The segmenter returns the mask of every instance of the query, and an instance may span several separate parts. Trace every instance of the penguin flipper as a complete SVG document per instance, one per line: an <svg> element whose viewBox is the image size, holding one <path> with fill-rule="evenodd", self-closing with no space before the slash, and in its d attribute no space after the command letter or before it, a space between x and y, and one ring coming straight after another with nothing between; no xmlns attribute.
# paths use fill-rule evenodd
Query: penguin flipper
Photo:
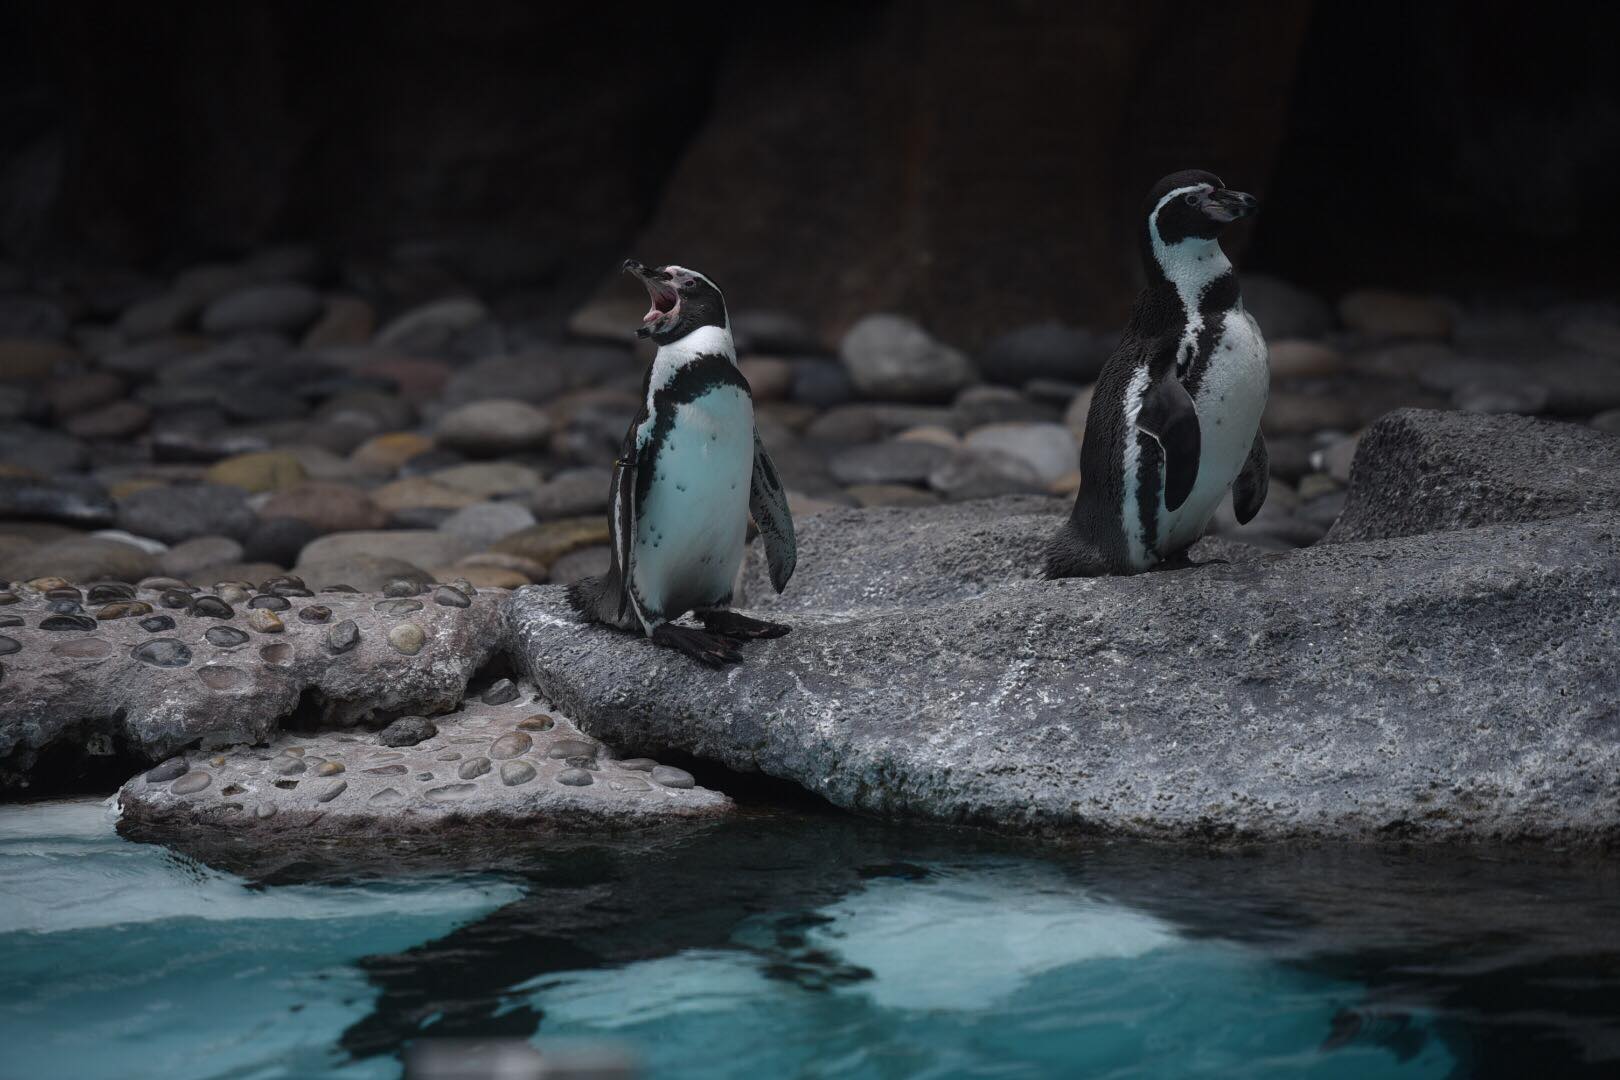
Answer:
<svg viewBox="0 0 1620 1080"><path fill-rule="evenodd" d="M1269 480L1269 457L1263 434L1257 431L1250 451L1232 489L1234 513L1238 524L1246 524L1253 519L1262 507L1268 492Z"/></svg>
<svg viewBox="0 0 1620 1080"><path fill-rule="evenodd" d="M749 507L765 549L771 582L776 592L782 593L794 571L796 563L796 538L789 504L775 468L756 430L754 436L754 450Z"/></svg>
<svg viewBox="0 0 1620 1080"><path fill-rule="evenodd" d="M1145 396L1136 421L1137 428L1152 436L1160 443L1165 461L1164 499L1167 510L1177 510L1191 494L1199 472L1201 444L1201 429L1194 403L1182 383L1171 374L1166 374Z"/></svg>
<svg viewBox="0 0 1620 1080"><path fill-rule="evenodd" d="M621 622L631 601L634 543L636 524L635 504L637 467L632 449L615 461L612 480L610 530L612 534L614 559L620 584L617 618Z"/></svg>

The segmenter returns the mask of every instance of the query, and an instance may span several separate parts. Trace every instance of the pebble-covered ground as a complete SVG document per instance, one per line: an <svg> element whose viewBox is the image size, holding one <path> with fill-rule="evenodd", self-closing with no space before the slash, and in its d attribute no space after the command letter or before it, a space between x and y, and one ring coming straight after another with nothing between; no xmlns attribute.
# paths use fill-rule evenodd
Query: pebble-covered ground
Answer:
<svg viewBox="0 0 1620 1080"><path fill-rule="evenodd" d="M349 271L300 248L267 250L241 263L198 265L165 280L126 274L32 276L0 266L0 582L59 577L80 585L166 576L201 586L298 574L314 591L336 583L373 591L393 580L466 580L479 587L570 581L605 567L607 470L636 406L644 355L630 344L645 298L626 280L622 298L586 305L563 328L547 329L441 275ZM749 309L746 282L731 284L735 332L765 438L803 517L833 505L915 505L1012 493L1072 494L1091 383L1109 353L1115 334L1048 323L1010 331L970 355L899 315L873 314L830 341L793 315ZM1620 431L1620 314L1614 308L1559 303L1468 305L1442 298L1363 289L1329 303L1277 279L1249 277L1244 296L1270 338L1274 385L1265 423L1275 473L1266 510L1242 530L1224 514L1214 528L1270 549L1310 544L1326 532L1339 510L1357 433L1376 416L1402 405L1553 415Z"/></svg>

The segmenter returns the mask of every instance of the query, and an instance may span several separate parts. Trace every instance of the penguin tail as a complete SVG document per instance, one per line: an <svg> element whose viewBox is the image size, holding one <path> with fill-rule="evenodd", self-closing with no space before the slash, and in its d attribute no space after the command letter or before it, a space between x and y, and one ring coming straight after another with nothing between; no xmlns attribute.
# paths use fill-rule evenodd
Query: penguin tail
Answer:
<svg viewBox="0 0 1620 1080"><path fill-rule="evenodd" d="M628 618L627 606L624 602L624 591L616 570L610 570L607 574L585 578L567 585L565 594L568 603L581 615L590 620L621 628L627 628L634 623L633 617Z"/></svg>

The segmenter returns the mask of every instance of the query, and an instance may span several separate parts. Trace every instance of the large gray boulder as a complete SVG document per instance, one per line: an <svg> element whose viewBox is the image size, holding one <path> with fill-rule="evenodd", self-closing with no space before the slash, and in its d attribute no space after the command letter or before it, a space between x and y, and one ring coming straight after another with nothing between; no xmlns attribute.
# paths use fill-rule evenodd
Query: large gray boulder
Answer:
<svg viewBox="0 0 1620 1080"><path fill-rule="evenodd" d="M1593 428L1516 416L1490 416L1403 408L1385 415L1368 429L1358 442L1346 506L1325 540L1335 542L1414 535L1498 523L1546 520L1584 512L1604 512L1620 507L1620 439Z"/></svg>
<svg viewBox="0 0 1620 1080"><path fill-rule="evenodd" d="M590 733L629 752L674 749L795 781L842 806L876 813L1033 828L1205 837L1613 838L1620 829L1620 510L1587 509L1535 493L1551 481L1542 470L1525 470L1517 487L1504 463L1546 453L1547 428L1481 417L1432 418L1484 452L1427 469L1424 482L1456 491L1482 490L1533 519L1346 543L1119 579L1037 581L1038 548L1058 519L1047 500L941 507L919 512L836 510L803 525L800 574L779 598L747 570L747 601L794 626L788 638L748 645L743 666L713 675L634 637L580 624L554 586L516 592L509 621L512 650L546 696ZM1409 494L1370 478L1413 474L1414 464L1359 459L1352 497L1366 520L1397 524ZM1425 413L1396 420L1419 430L1406 441L1372 440L1397 455L1422 454ZM1612 467L1620 442L1594 443L1582 468Z"/></svg>
<svg viewBox="0 0 1620 1080"><path fill-rule="evenodd" d="M482 590L464 608L437 602L432 592L413 598L384 598L377 594L334 593L288 598L284 609L272 597L254 597L214 611L231 613L221 619L166 606L162 590L140 589L135 603L156 609L115 618L112 605L91 604L89 616L52 616L45 597L23 585L0 595L0 793L30 786L46 754L55 758L44 781L55 783L89 758L119 756L136 763L157 761L188 747L262 742L292 716L303 725L352 726L401 713L436 715L458 707L469 679L494 655L502 638L505 592Z"/></svg>

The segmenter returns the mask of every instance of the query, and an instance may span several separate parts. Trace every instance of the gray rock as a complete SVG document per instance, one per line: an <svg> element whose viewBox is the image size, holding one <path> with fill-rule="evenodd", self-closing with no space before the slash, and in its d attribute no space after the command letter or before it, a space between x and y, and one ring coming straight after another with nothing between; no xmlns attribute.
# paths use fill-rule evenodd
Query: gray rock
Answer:
<svg viewBox="0 0 1620 1080"><path fill-rule="evenodd" d="M1252 561L1104 580L981 582L982 593L963 600L898 595L893 607L874 611L806 597L787 638L749 644L746 662L718 678L613 631L579 625L557 587L531 586L513 595L512 647L543 693L598 738L681 748L731 767L794 780L838 805L876 814L1042 828L1188 837L1614 838L1620 787L1620 743L1613 739L1613 628L1620 620L1620 520L1609 514L1317 548ZM893 578L892 564L839 587L857 596ZM932 587L936 558L926 548L906 578ZM1001 536L991 532L980 559L993 566Z"/></svg>
<svg viewBox="0 0 1620 1080"><path fill-rule="evenodd" d="M394 721L378 733L378 741L381 745L389 747L399 747L412 746L438 735L438 728L432 721L420 716L405 716Z"/></svg>
<svg viewBox="0 0 1620 1080"><path fill-rule="evenodd" d="M1018 387L1033 379L1053 379L1085 384L1095 380L1114 348L1116 337L1095 334L1088 330L1051 321L1020 327L991 340L981 351L978 366L988 380Z"/></svg>
<svg viewBox="0 0 1620 1080"><path fill-rule="evenodd" d="M793 365L793 380L789 395L792 401L821 408L828 408L846 403L854 397L855 389L849 376L841 365L820 360L797 361Z"/></svg>
<svg viewBox="0 0 1620 1080"><path fill-rule="evenodd" d="M30 519L52 521L84 527L98 527L112 524L116 516L115 504L104 487L88 477L62 476L52 478L36 477L0 476L0 519Z"/></svg>
<svg viewBox="0 0 1620 1080"><path fill-rule="evenodd" d="M205 536L186 540L177 544L158 557L157 563L160 573L182 579L190 579L194 573L210 568L241 562L244 557L244 546L236 540L222 536Z"/></svg>
<svg viewBox="0 0 1620 1080"><path fill-rule="evenodd" d="M559 473L528 496L525 502L537 520L542 520L583 516L606 510L611 479L611 471L599 468L570 469Z"/></svg>
<svg viewBox="0 0 1620 1080"><path fill-rule="evenodd" d="M439 531L449 533L476 548L484 548L504 537L537 523L534 514L522 505L514 502L488 502L474 504L455 511L438 526Z"/></svg>
<svg viewBox="0 0 1620 1080"><path fill-rule="evenodd" d="M951 425L955 430L964 431L991 424L1018 422L1055 422L1063 415L1056 405L1034 400L1025 394L1004 386L979 385L967 388L957 395L951 410Z"/></svg>
<svg viewBox="0 0 1620 1080"><path fill-rule="evenodd" d="M1612 409L1596 415L1591 419L1590 424L1594 429L1610 435L1620 435L1620 409Z"/></svg>
<svg viewBox="0 0 1620 1080"><path fill-rule="evenodd" d="M1585 427L1517 417L1402 410L1385 416L1361 435L1351 472L1351 485L1345 509L1325 540L1329 543L1411 535L1497 523L1543 520L1586 512L1603 512L1620 505L1620 442Z"/></svg>
<svg viewBox="0 0 1620 1080"><path fill-rule="evenodd" d="M1277 340L1292 338L1312 339L1321 337L1334 325L1335 319L1331 308L1324 300L1291 283L1264 274L1243 274L1241 278L1241 290L1245 308L1256 320L1266 338Z"/></svg>
<svg viewBox="0 0 1620 1080"><path fill-rule="evenodd" d="M167 760L145 773L144 778L147 783L152 784L166 783L179 777L188 771L189 765L184 757L175 757Z"/></svg>
<svg viewBox="0 0 1620 1080"><path fill-rule="evenodd" d="M936 341L911 319L899 315L879 314L862 318L846 334L839 349L847 372L856 389L867 397L907 401L949 400L956 392L979 380L974 364L962 352Z"/></svg>
<svg viewBox="0 0 1620 1080"><path fill-rule="evenodd" d="M297 332L308 326L321 314L322 302L318 293L306 286L290 283L249 286L224 295L207 306L201 317L201 327L209 333L224 336L261 331Z"/></svg>
<svg viewBox="0 0 1620 1080"><path fill-rule="evenodd" d="M929 475L929 486L953 502L1007 495L1044 493L1048 486L1034 467L1026 461L1000 450L988 448L959 454Z"/></svg>
<svg viewBox="0 0 1620 1080"><path fill-rule="evenodd" d="M548 414L525 402L512 400L484 400L461 406L441 418L435 432L435 439L441 446L476 457L492 457L545 447L553 427Z"/></svg>
<svg viewBox="0 0 1620 1080"><path fill-rule="evenodd" d="M157 566L151 555L132 545L112 540L86 537L41 544L0 559L0 579L27 580L42 577L55 576L78 582L87 582L107 579L134 582L151 575Z"/></svg>
<svg viewBox="0 0 1620 1080"><path fill-rule="evenodd" d="M136 776L120 791L121 826L219 832L299 845L312 838L361 839L399 835L439 838L459 829L472 836L493 829L587 833L607 827L641 828L681 821L703 822L733 809L727 797L700 787L662 786L654 790L644 774L607 761L598 775L542 754L496 762L480 755L447 768L440 738L385 751L338 731L272 733L267 753L249 746L229 747L210 759L205 784L231 796L186 797L178 785L192 772L175 773L158 782ZM498 738L506 724L483 712L457 711L437 718L443 733L454 742L487 743ZM562 718L544 740L579 739L578 729ZM242 812L242 800L251 800L249 813Z"/></svg>
<svg viewBox="0 0 1620 1080"><path fill-rule="evenodd" d="M171 545L198 536L222 536L240 540L250 533L258 519L247 503L245 492L233 486L202 483L147 488L133 492L118 501L117 526L140 536L150 537Z"/></svg>
<svg viewBox="0 0 1620 1080"><path fill-rule="evenodd" d="M289 620L273 640L259 639L260 647L224 651L203 636L208 629L240 629L222 622L181 618L179 635L154 638L134 618L89 623L92 633L54 633L40 629L45 601L30 590L6 610L23 615L29 627L6 631L23 643L28 663L14 666L0 689L0 791L8 792L29 781L38 762L56 760L71 768L73 755L52 750L81 750L90 736L108 738L134 755L158 762L187 747L261 743L296 711L316 728L367 725L374 716L438 714L458 707L470 678L490 660L501 641L503 594L478 595L467 609L432 605L410 616L431 633L417 656L404 656L387 641L385 618L371 611L376 594L332 594L323 597L342 617L348 632L340 652L326 646L327 626ZM157 593L145 589L142 600L157 600Z"/></svg>
<svg viewBox="0 0 1620 1080"><path fill-rule="evenodd" d="M1000 423L979 428L968 433L965 438L966 447L974 451L1000 451L1030 466L1043 485L1051 485L1079 468L1079 444L1073 432L1065 425L1054 423Z"/></svg>
<svg viewBox="0 0 1620 1080"><path fill-rule="evenodd" d="M484 704L489 705L497 705L509 703L519 696L518 686L510 679L502 678L485 690L481 697Z"/></svg>
<svg viewBox="0 0 1620 1080"><path fill-rule="evenodd" d="M605 546L594 545L572 551L554 561L549 568L548 578L552 583L567 584L581 580L587 577L598 576L607 573L611 562L611 550Z"/></svg>
<svg viewBox="0 0 1620 1080"><path fill-rule="evenodd" d="M835 455L829 460L829 472L843 485L908 483L919 484L925 482L931 473L953 460L955 452L950 448L932 443L912 440L892 440L850 448Z"/></svg>

